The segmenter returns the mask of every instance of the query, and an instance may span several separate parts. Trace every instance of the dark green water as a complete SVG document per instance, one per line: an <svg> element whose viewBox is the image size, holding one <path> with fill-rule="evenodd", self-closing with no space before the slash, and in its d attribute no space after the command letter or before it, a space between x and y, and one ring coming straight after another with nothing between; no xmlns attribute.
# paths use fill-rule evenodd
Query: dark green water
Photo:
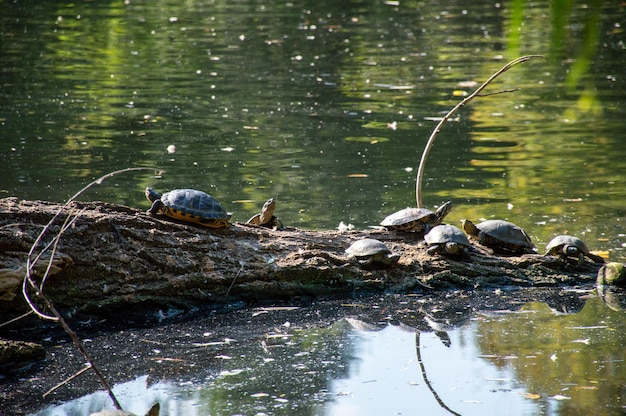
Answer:
<svg viewBox="0 0 626 416"><path fill-rule="evenodd" d="M384 1L140 1L56 2L0 1L0 196L64 201L88 183L109 172L130 167L147 167L155 170L120 174L83 193L81 200L101 200L148 209L142 189L198 188L213 194L238 221L246 221L270 196L278 199L278 214L288 226L330 230L343 221L361 228L377 224L390 212L415 204L415 176L421 152L438 119L509 60L532 53L546 56L511 69L489 87L488 92L519 88L516 92L476 98L443 128L427 162L423 201L429 208L451 199L455 207L447 220L505 218L525 227L540 249L555 235L565 232L582 237L591 248L616 261L626 261L626 81L624 69L626 9L620 2L514 1L492 2ZM539 383L546 377L564 378L565 371L525 376L524 367L512 369L497 361L489 371L507 368L505 389L553 398L542 405L516 408L509 414L577 414L563 390ZM623 379L623 356L616 361L602 359L614 372L580 381L578 395L593 394L598 384L617 395ZM546 334L569 332L561 324L523 333L530 345L524 356L550 357L550 349L542 347ZM488 353L478 321L456 335L473 356ZM594 363L600 347L586 354L566 356L580 371ZM597 308L582 326L599 326L608 312ZM518 340L502 328L494 328L498 340ZM623 320L611 318L610 330L623 333ZM585 346L588 335L582 334L566 345ZM315 410L320 414L347 411L329 406ZM371 337L371 341L396 343L395 332L388 338ZM623 348L622 338L611 338L613 347ZM601 407L607 415L620 409ZM563 363L560 357L545 364ZM469 394L456 401L481 396ZM237 400L227 411L237 411ZM524 325L523 319L506 326ZM604 394L598 403L610 403ZM458 368L471 368L471 360Z"/></svg>
<svg viewBox="0 0 626 416"><path fill-rule="evenodd" d="M200 188L217 197L239 222L248 219L270 195L279 201L279 214L289 226L328 229L343 221L361 227L377 224L387 213L414 204L417 163L435 121L475 87L511 59L531 53L547 56L509 70L489 91L520 87L521 91L476 99L442 130L427 163L423 202L430 207L451 199L456 207L448 219L505 217L527 228L540 247L556 234L566 232L584 237L593 249L610 251L611 259L623 260L626 187L625 104L623 6L606 2L566 5L556 2L452 3L444 7L437 2L221 2L217 1L163 2L120 1L76 3L18 1L2 2L0 100L0 195L63 201L98 176L127 167L157 167L165 172L128 173L114 177L84 194L83 200L101 200L147 208L142 191L148 184L162 190L180 187Z"/></svg>

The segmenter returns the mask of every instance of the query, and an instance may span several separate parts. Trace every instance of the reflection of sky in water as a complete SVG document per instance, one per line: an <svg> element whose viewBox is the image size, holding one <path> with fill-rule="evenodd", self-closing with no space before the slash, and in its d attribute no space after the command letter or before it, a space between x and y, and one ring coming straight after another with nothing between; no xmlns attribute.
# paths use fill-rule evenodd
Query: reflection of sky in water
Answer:
<svg viewBox="0 0 626 416"><path fill-rule="evenodd" d="M122 406L126 411L142 415L146 413L154 402L166 403L172 386L167 383L157 383L147 388L147 380L148 376L142 376L134 380L114 386L113 391ZM93 412L97 412L104 409L112 409L114 408L108 394L103 391L100 391L55 407L52 407L35 414L37 416L69 416L88 415Z"/></svg>
<svg viewBox="0 0 626 416"><path fill-rule="evenodd" d="M415 334L402 331L396 327L390 326L380 332L358 332L356 336L362 339L358 346L357 356L360 360L352 367L349 379L334 380L331 385L331 391L337 399L327 405L324 414L345 416L356 415L380 415L385 414L406 415L419 413L426 415L447 415L452 414L440 406L423 380L416 353ZM426 374L433 388L443 402L452 410L463 415L528 415L536 413L536 408L522 396L523 390L516 387L510 371L498 369L479 357L480 353L476 348L475 333L476 329L474 322L468 326L448 333L453 344L447 349L433 332L420 334L421 352Z"/></svg>
<svg viewBox="0 0 626 416"><path fill-rule="evenodd" d="M124 408L142 416L156 400L161 404L161 416L232 415L379 415L408 414L442 415L455 414L470 415L599 414L606 415L621 414L624 407L620 394L624 381L625 344L624 315L616 301L610 309L598 298L587 299L585 303L575 303L574 314L561 313L565 304L573 306L565 290L557 303L528 302L521 308L476 315L470 320L451 320L450 309L441 309L438 320L429 324L411 308L389 309L382 303L363 310L361 318L342 319L331 324L325 321L309 327L277 325L288 317L295 321L294 311L282 311L280 315L268 320L270 331L263 330L235 342L209 346L204 359L219 359L220 365L207 367L204 371L164 381L144 376L114 388ZM85 415L112 406L108 397L101 392L39 412L37 416ZM447 332L445 337L431 330L435 323L461 325ZM419 332L421 362L433 391L424 380L416 347L416 334L413 327L429 332ZM181 344L176 351L184 356L191 351ZM437 317L437 308L432 308L432 318Z"/></svg>
<svg viewBox="0 0 626 416"><path fill-rule="evenodd" d="M348 334L355 342L354 360L350 364L350 370L347 378L330 380L326 394L330 401L312 406L312 414L349 416L354 415L415 414L442 415L451 414L439 404L423 379L416 352L416 334L389 325L383 331L371 332L352 330ZM481 353L476 348L476 324L472 323L460 329L449 331L451 346L447 348L434 332L420 333L421 352L426 374L433 388L443 402L452 410L464 415L485 415L489 414L524 415L536 414L536 405L523 397L524 390L516 387L510 371L499 369L479 357ZM192 416L204 414L208 410L199 393L202 389L212 389L210 380L204 386L191 382L185 383L159 382L147 387L147 375L117 386L114 390L124 409L140 415L144 415L154 402L159 401L161 405L161 416L187 415ZM113 408L110 400L104 392L98 392L41 412L36 416L58 416L85 415L106 408Z"/></svg>

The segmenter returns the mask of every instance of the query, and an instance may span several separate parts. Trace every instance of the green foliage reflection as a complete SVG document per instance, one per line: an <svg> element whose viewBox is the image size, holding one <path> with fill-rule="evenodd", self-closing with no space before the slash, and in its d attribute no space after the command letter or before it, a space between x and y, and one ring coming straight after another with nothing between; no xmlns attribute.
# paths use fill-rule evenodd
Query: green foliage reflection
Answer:
<svg viewBox="0 0 626 416"><path fill-rule="evenodd" d="M597 298L587 300L580 312L572 314L562 314L542 303L529 303L517 312L497 318L487 318L481 321L477 328L479 349L494 366L513 368L517 378L526 388L530 395L539 393L541 398L535 399L546 403L546 409L559 400L559 415L587 414L609 415L626 405L620 387L626 383L626 332L624 328L624 311L615 312L609 309Z"/></svg>

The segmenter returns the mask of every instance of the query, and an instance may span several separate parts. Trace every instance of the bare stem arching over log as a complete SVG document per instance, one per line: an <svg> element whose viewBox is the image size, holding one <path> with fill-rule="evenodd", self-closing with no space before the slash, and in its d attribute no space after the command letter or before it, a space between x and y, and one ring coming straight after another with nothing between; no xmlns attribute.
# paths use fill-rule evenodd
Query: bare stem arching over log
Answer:
<svg viewBox="0 0 626 416"><path fill-rule="evenodd" d="M60 230L52 241L46 245L36 254L42 240L56 219L67 210L69 205L85 191L94 185L100 184L106 179L121 173L140 170L156 170L152 168L128 168L109 173L93 181L72 196L57 212L43 229L33 244L28 255L26 271L22 286L22 291L25 301L33 312L42 319L56 321L70 337L88 363L87 369L93 370L99 380L105 388L114 405L118 409L122 409L110 386L100 371L97 365L76 334L66 322L49 298L44 295L44 286L53 264L58 243L63 234L79 217L82 211L74 213L71 208ZM33 275L34 268L37 262L41 260L43 254L51 250L50 259L45 272L38 285L35 281ZM51 316L41 311L31 299L29 290L34 290L35 295L42 301L51 314Z"/></svg>
<svg viewBox="0 0 626 416"><path fill-rule="evenodd" d="M461 101L442 118L434 129L427 142L420 161L416 178L416 201L418 209L423 207L422 190L422 182L425 168L426 160L438 134L446 123L458 110L480 94L481 91L485 88L495 79L514 66L534 58L543 58L543 55L528 55L516 59L508 63L494 74L482 84L471 94ZM510 92L515 90L504 90L496 93ZM485 94L489 96L494 94Z"/></svg>

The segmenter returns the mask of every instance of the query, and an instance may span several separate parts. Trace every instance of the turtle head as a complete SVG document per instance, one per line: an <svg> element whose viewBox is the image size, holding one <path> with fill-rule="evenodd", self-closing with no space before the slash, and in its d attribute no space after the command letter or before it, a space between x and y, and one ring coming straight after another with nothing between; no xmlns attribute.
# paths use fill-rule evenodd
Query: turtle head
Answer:
<svg viewBox="0 0 626 416"><path fill-rule="evenodd" d="M151 208L147 212L152 215L156 215L163 207L163 203L161 200L161 194L148 186L145 191L145 194L147 198L152 204Z"/></svg>
<svg viewBox="0 0 626 416"><path fill-rule="evenodd" d="M452 254L458 254L463 250L463 246L462 245L455 242L447 242L445 245L445 249L447 253Z"/></svg>
<svg viewBox="0 0 626 416"><path fill-rule="evenodd" d="M385 256L384 255L383 263L387 265L392 265L396 264L399 260L401 255L393 253L390 253Z"/></svg>
<svg viewBox="0 0 626 416"><path fill-rule="evenodd" d="M478 236L479 232L478 228L475 226L473 222L467 219L464 219L460 222L462 222L462 227L463 229L468 235L473 236Z"/></svg>
<svg viewBox="0 0 626 416"><path fill-rule="evenodd" d="M145 194L147 199L151 202L155 202L157 200L161 198L161 194L156 191L152 188L151 187L147 187L145 190Z"/></svg>
<svg viewBox="0 0 626 416"><path fill-rule="evenodd" d="M276 202L274 198L270 198L265 202L259 215L258 221L259 225L263 225L269 223L273 217L276 206Z"/></svg>
<svg viewBox="0 0 626 416"><path fill-rule="evenodd" d="M262 212L269 216L273 215L276 206L276 202L274 198L269 198L264 204L262 208Z"/></svg>
<svg viewBox="0 0 626 416"><path fill-rule="evenodd" d="M440 224L447 215L448 215L452 208L452 204L451 201L448 201L443 204L436 210L435 214L437 218L436 224Z"/></svg>

